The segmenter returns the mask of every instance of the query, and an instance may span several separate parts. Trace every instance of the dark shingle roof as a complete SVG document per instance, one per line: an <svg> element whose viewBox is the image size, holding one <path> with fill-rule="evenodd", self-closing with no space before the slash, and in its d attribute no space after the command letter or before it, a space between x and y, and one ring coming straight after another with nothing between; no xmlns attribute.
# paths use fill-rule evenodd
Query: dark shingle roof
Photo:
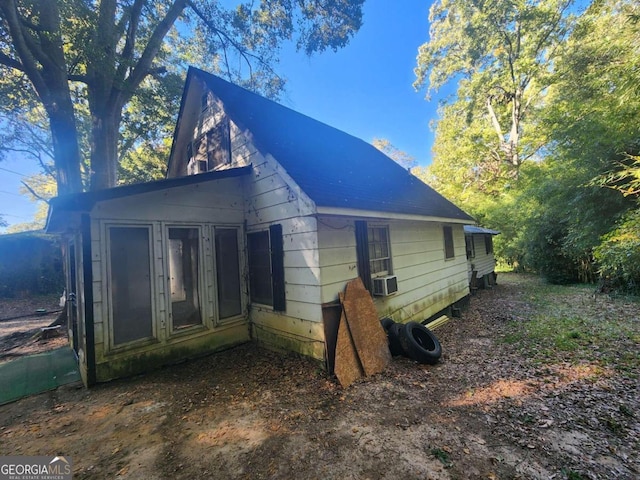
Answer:
<svg viewBox="0 0 640 480"><path fill-rule="evenodd" d="M223 103L227 113L236 123L252 132L254 142L261 152L271 154L310 198L320 207L333 207L437 217L465 221L473 221L471 217L370 144L364 141L201 70L190 68L189 75L198 75Z"/></svg>
<svg viewBox="0 0 640 480"><path fill-rule="evenodd" d="M467 234L483 234L498 235L501 233L498 231L494 230L476 226L469 225L465 225L464 228L464 232Z"/></svg>

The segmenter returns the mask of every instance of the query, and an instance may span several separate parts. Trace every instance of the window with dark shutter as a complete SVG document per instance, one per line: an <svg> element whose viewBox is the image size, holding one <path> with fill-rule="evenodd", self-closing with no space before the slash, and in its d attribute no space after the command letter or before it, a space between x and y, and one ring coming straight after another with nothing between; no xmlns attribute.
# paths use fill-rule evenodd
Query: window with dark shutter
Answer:
<svg viewBox="0 0 640 480"><path fill-rule="evenodd" d="M493 245L492 236L490 235L485 235L485 239L484 237L485 242L485 246L486 254L489 254L493 252Z"/></svg>
<svg viewBox="0 0 640 480"><path fill-rule="evenodd" d="M467 259L470 259L475 258L475 244L474 239L472 235L466 235L465 237L466 251L466 255Z"/></svg>
<svg viewBox="0 0 640 480"><path fill-rule="evenodd" d="M454 247L453 234L453 230L451 226L443 226L444 243L445 255L445 259L451 259L455 257Z"/></svg>
<svg viewBox="0 0 640 480"><path fill-rule="evenodd" d="M371 272L369 252L368 229L366 221L355 221L356 250L357 260L358 274L362 281L366 289L370 292L372 292L372 287Z"/></svg>
<svg viewBox="0 0 640 480"><path fill-rule="evenodd" d="M271 246L271 260L272 280L273 302L273 307L275 311L285 311L286 307L284 269L284 251L282 229L282 224L270 225L269 231Z"/></svg>
<svg viewBox="0 0 640 480"><path fill-rule="evenodd" d="M252 302L273 306L274 311L286 311L286 305L284 271L284 253L283 248L282 225L271 225L268 231L255 232L247 234L250 296Z"/></svg>

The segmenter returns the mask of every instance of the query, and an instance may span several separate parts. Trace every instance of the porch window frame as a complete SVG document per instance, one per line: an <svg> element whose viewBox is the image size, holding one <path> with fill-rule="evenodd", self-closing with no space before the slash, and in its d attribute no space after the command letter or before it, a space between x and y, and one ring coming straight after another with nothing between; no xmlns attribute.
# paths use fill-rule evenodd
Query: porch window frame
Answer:
<svg viewBox="0 0 640 480"><path fill-rule="evenodd" d="M101 278L103 285L103 290L106 294L105 309L104 309L106 321L104 327L106 331L108 349L105 354L116 354L122 351L141 348L159 342L158 322L156 305L157 293L156 279L157 273L154 260L154 224L147 222L103 222L101 230L105 240L102 251L106 261ZM111 249L111 228L145 228L148 233L149 270L150 280L151 328L152 333L150 337L145 337L118 344L115 343L114 324L114 311L112 294Z"/></svg>
<svg viewBox="0 0 640 480"><path fill-rule="evenodd" d="M166 324L165 334L168 339L179 337L203 330L212 328L214 323L208 311L211 300L206 289L207 282L205 258L209 255L205 251L204 245L207 240L205 236L208 224L202 223L193 223L161 222L161 226L163 249L163 267L165 298ZM199 301L200 319L200 323L174 329L171 295L171 274L169 262L169 252L170 248L169 235L170 228L197 229L198 233L198 285L197 289Z"/></svg>

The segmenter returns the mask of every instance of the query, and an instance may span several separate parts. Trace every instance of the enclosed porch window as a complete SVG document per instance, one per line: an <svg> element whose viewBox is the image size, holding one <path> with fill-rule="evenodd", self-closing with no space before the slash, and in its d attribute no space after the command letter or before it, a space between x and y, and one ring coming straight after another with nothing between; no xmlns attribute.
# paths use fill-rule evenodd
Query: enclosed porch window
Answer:
<svg viewBox="0 0 640 480"><path fill-rule="evenodd" d="M200 258L200 230L196 227L169 227L168 232L168 272L170 291L172 327L174 331L187 327L202 324L200 289L200 268L199 264Z"/></svg>
<svg viewBox="0 0 640 480"><path fill-rule="evenodd" d="M153 337L152 290L151 277L150 232L149 228L145 226L137 227L114 226L108 228L109 242L109 264L110 304L112 312L112 339L115 346L146 338Z"/></svg>

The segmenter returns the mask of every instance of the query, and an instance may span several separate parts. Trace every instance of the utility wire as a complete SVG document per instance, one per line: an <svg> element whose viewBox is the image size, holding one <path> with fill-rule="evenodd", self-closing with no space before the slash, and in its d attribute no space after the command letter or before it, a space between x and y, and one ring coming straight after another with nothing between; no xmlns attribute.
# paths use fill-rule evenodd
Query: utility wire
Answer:
<svg viewBox="0 0 640 480"><path fill-rule="evenodd" d="M8 169L1 167L0 166L0 170L4 171L21 176L22 177L27 177L27 175L21 173Z"/></svg>

